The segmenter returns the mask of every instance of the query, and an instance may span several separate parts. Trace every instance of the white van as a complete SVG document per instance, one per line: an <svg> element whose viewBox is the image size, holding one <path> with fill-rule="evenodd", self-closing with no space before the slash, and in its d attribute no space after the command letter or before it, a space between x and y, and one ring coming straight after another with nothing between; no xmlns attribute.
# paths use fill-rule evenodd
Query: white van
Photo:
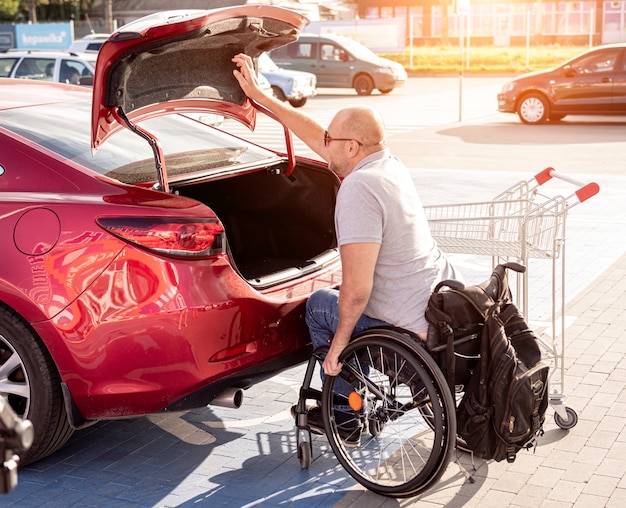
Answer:
<svg viewBox="0 0 626 508"><path fill-rule="evenodd" d="M91 53L97 53L102 45L108 38L111 34L96 33L87 35L80 39L73 41L69 49L70 52L82 53L86 52Z"/></svg>

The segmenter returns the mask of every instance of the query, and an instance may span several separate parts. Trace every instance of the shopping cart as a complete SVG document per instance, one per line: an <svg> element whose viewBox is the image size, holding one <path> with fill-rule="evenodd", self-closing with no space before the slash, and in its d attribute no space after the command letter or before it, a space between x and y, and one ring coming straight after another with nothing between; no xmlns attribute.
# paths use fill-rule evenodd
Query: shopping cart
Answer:
<svg viewBox="0 0 626 508"><path fill-rule="evenodd" d="M432 233L442 251L449 253L491 256L493 267L502 262L515 260L527 267L531 258L551 260L552 275L551 286L552 303L550 328L539 335L546 359L552 362L550 381L550 404L555 410L555 422L560 428L569 429L576 425L578 417L574 409L564 406L565 300L565 229L568 210L587 200L600 191L597 183L585 183L557 172L552 168L547 168L528 180L517 183L488 202L479 202L424 206ZM519 275L516 286L517 300L524 315L529 318L529 269ZM544 184L554 178L579 187L569 195L548 196L542 192Z"/></svg>

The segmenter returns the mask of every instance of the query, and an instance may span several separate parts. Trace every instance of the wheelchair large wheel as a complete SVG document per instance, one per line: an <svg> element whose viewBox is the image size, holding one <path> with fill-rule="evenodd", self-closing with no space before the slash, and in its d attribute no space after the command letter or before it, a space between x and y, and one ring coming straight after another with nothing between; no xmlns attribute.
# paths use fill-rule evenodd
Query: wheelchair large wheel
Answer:
<svg viewBox="0 0 626 508"><path fill-rule="evenodd" d="M327 376L323 384L321 409L329 443L338 460L350 475L369 490L389 497L408 497L423 491L440 478L448 465L456 434L455 403L444 376L429 354L407 334L394 329L378 328L364 331L352 340L341 356L343 371L338 377ZM349 390L341 390L342 380L349 385Z"/></svg>

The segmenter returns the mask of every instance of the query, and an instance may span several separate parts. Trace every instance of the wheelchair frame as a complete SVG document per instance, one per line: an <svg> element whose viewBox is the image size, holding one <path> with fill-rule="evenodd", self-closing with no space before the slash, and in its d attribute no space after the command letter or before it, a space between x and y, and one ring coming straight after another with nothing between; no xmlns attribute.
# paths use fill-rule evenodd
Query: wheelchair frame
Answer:
<svg viewBox="0 0 626 508"><path fill-rule="evenodd" d="M302 469L310 466L312 454L311 430L308 425L307 399L316 401L320 406L329 443L338 460L350 475L369 490L385 496L401 498L413 496L428 488L439 479L447 467L456 442L456 404L443 374L418 337L407 331L392 327L379 327L366 330L355 336L342 354L343 369L339 376L326 376L321 391L310 386L316 366L325 356L326 350L315 351L308 363L296 411L297 443L298 456ZM362 429L360 444L356 449L341 438L347 415L352 415L352 428ZM349 398L337 394L335 388L338 378L346 381L352 389Z"/></svg>

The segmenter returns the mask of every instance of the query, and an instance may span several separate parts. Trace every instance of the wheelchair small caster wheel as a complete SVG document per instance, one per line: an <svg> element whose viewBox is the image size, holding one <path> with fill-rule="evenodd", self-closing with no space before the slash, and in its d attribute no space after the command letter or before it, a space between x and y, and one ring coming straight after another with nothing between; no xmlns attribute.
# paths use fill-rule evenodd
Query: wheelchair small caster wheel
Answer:
<svg viewBox="0 0 626 508"><path fill-rule="evenodd" d="M302 469L306 469L310 468L312 451L311 450L311 442L301 442L298 446L298 456L300 463Z"/></svg>
<svg viewBox="0 0 626 508"><path fill-rule="evenodd" d="M368 430L371 436L376 437L381 434L384 428L385 424L381 421L375 417L368 419Z"/></svg>
<svg viewBox="0 0 626 508"><path fill-rule="evenodd" d="M575 410L569 407L565 408L567 414L567 418L563 419L558 413L554 412L554 418L555 422L560 429L568 430L572 428L577 424L578 420L578 416Z"/></svg>

